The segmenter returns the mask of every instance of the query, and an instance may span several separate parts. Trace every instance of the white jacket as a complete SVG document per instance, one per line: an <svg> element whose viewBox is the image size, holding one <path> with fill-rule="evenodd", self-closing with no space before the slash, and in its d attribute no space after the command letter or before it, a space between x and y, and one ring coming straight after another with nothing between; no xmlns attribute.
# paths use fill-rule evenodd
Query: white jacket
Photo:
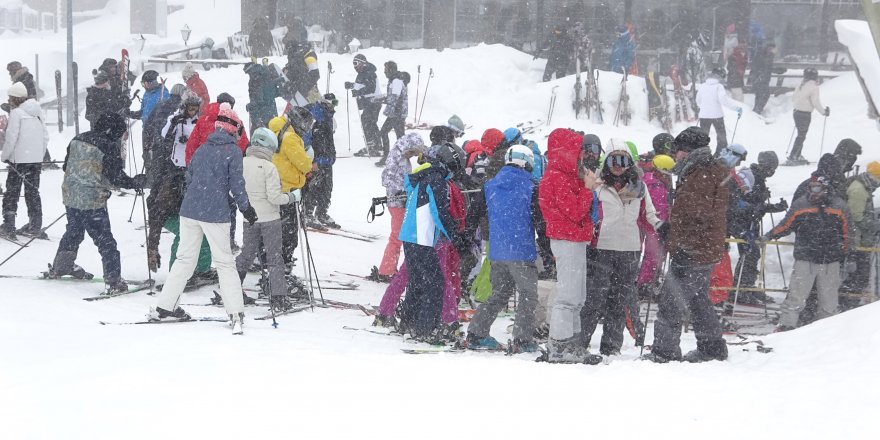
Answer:
<svg viewBox="0 0 880 440"><path fill-rule="evenodd" d="M180 115L177 113L169 116L164 127L161 131L161 135L163 139L167 136L168 131L172 129L177 130L174 134L173 145L170 159L177 167L186 167L186 163L185 158L186 154L186 141L194 130L198 116L190 119L186 119L175 127L171 126L173 119Z"/></svg>
<svg viewBox="0 0 880 440"><path fill-rule="evenodd" d="M699 119L716 119L724 117L722 106L725 106L735 111L742 106L728 96L723 85L715 78L708 78L700 87L696 96L696 103L699 108Z"/></svg>
<svg viewBox="0 0 880 440"><path fill-rule="evenodd" d="M601 205L602 218L596 248L605 250L620 251L641 251L641 236L638 223L642 201L644 199L646 219L656 230L663 222L657 215L649 193L641 181L643 196L636 198L624 203L614 188L603 184L595 191Z"/></svg>
<svg viewBox="0 0 880 440"><path fill-rule="evenodd" d="M28 99L18 107L12 110L9 117L5 140L0 158L3 162L7 161L18 164L42 162L48 145L48 132L42 119L42 110L38 102L33 99Z"/></svg>
<svg viewBox="0 0 880 440"><path fill-rule="evenodd" d="M276 167L271 161L272 154L269 150L258 147L248 147L247 155L243 160L243 174L245 181L245 188L251 205L257 213L258 222L262 223L280 219L280 206L290 203L291 199L289 195L281 191L281 181ZM262 150L266 153L264 158L259 152L254 149Z"/></svg>
<svg viewBox="0 0 880 440"><path fill-rule="evenodd" d="M821 103L819 91L819 86L816 81L809 80L802 83L793 93L792 100L794 110L805 112L812 112L814 109L821 114L825 114L825 108Z"/></svg>

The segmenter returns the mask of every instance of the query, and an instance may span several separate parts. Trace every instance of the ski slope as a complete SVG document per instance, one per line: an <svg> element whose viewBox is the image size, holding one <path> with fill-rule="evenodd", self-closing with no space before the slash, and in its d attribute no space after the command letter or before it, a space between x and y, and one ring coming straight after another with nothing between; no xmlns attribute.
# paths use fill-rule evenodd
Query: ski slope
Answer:
<svg viewBox="0 0 880 440"><path fill-rule="evenodd" d="M637 360L639 352L628 337L621 355L600 366L534 364L534 355L505 356L487 353L408 355L399 350L411 346L396 338L343 328L368 326L373 319L356 310L321 309L278 318L277 330L269 321L253 321L265 308L248 308L244 337L231 337L225 324L206 322L154 325L99 325L98 321L125 322L142 320L155 299L143 293L90 303L80 299L101 292L101 284L0 278L0 409L3 439L299 438L320 439L580 438L735 439L747 438L870 439L880 435L877 370L880 359L880 305L872 304L789 333L760 337L774 351L759 354L754 345L731 346L730 359L724 363L659 365ZM441 51L368 49L362 52L377 66L391 58L413 75L421 64L423 93L429 67L434 70L422 121L440 124L455 112L470 126L464 139L478 138L484 129L546 119L551 89L557 85L558 100L552 123L530 134L544 148L550 129L561 126L632 140L644 151L659 128L646 122L647 108L643 85L630 80L629 88L635 115L633 126L594 125L574 118L570 105L574 76L539 84L544 61L502 46ZM354 78L350 55L319 54L324 92L327 60L335 67L329 86L342 101L336 115L338 159L331 216L348 229L387 235L389 215L365 222L370 198L384 194L374 159L345 157L364 145L353 100L349 136L342 83ZM320 234L309 234L317 269L324 279L352 279L361 285L357 291L323 291L326 298L377 306L385 286L335 273L365 273L380 260L384 241L369 243ZM822 100L833 109L825 131L824 151L829 153L840 138L851 137L866 147L860 165L873 159L878 136L855 77L850 73L822 85ZM147 277L141 201L115 195L109 202L113 230L121 251L123 276L133 280ZM770 125L746 111L734 139L752 151L773 150L783 157L792 128L790 101L785 97L773 98L767 110L778 116ZM50 262L63 232L64 219L47 231L51 242L36 241L0 268L4 275L37 275ZM236 97L241 111L247 101L247 79L240 67L200 72L213 97L224 90ZM129 43L123 31L110 26L102 39L77 45L83 70ZM237 8L209 11L191 6L175 14L189 14L193 30L207 22L218 25L214 39L220 41L229 22L238 23ZM62 215L60 171L46 171L42 183L44 225ZM769 182L775 197L789 197L811 167L781 168ZM621 77L603 71L599 89L608 115L613 114ZM78 264L100 275L100 257L88 239L80 248ZM812 160L819 158L822 118L816 116L803 153ZM51 152L60 158L73 132L52 133ZM182 296L183 304L208 304L212 287ZM221 307L185 305L195 317L223 316ZM507 341L507 319L498 319L491 334ZM99 20L108 26L127 17L115 8ZM778 265L768 263L768 283L780 284ZM0 240L0 261L17 250L12 244ZM169 253L170 236L165 234L160 249L164 264ZM683 350L695 348L692 332L683 336ZM782 249L787 276L791 266L791 249ZM170 85L181 80L179 71L163 74ZM736 114L727 113L728 133L733 133ZM154 277L163 283L168 272L164 265ZM132 129L136 146L140 140L140 123ZM47 35L45 44L59 44L59 37ZM22 203L17 223L27 221ZM415 105L415 74L409 108ZM25 44L15 44L13 50L23 54ZM246 287L257 282L250 274Z"/></svg>

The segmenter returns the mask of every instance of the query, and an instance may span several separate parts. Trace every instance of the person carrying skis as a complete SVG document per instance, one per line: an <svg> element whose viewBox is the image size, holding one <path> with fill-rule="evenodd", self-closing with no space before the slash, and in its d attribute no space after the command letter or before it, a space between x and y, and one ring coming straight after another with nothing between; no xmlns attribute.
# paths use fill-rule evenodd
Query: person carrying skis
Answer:
<svg viewBox="0 0 880 440"><path fill-rule="evenodd" d="M874 193L880 185L880 162L872 161L867 166L866 171L851 179L846 191L846 199L851 221L849 228L852 246L874 247L877 241L877 235L880 231L880 227L874 207L873 199ZM847 276L840 288L841 292L863 294L867 289L871 274L871 265L872 253L860 251L853 251L847 257L847 262L852 261L855 266L854 270L847 270Z"/></svg>
<svg viewBox="0 0 880 440"><path fill-rule="evenodd" d="M2 210L3 222L0 226L0 234L15 241L16 234L47 239L46 233L42 231L42 206L40 192L41 163L47 149L49 137L43 118L41 107L35 99L29 96L25 84L16 81L8 90L8 103L11 109L0 159L7 167L6 191L3 195ZM25 202L28 210L29 223L16 231L15 223L19 199L22 189L24 185Z"/></svg>
<svg viewBox="0 0 880 440"><path fill-rule="evenodd" d="M588 243L592 240L593 226L591 215L594 196L593 192L601 182L595 173L585 168L584 158L585 154L582 148L583 136L569 129L560 128L552 131L548 139L548 167L539 186L539 203L544 218L547 223L547 235L550 240L557 267L557 281L550 325L550 339L547 345L548 361L556 363L570 363L597 362L595 355L589 355L578 342L578 334L581 330L580 313L586 298L586 259Z"/></svg>
<svg viewBox="0 0 880 440"><path fill-rule="evenodd" d="M567 75L574 50L574 46L564 26L558 25L554 27L551 35L546 41L544 47L540 50L547 53L547 61L542 78L543 83L552 80L555 73L556 80ZM534 59L537 59L537 54Z"/></svg>
<svg viewBox="0 0 880 440"><path fill-rule="evenodd" d="M351 90L351 94L356 98L358 108L361 112L360 119L366 142L365 148L354 154L360 157L376 155L382 146L379 136L379 129L377 123L382 104L381 98L381 89L377 78L375 65L369 63L363 54L356 54L353 60L353 65L357 75L355 82L344 82L345 90Z"/></svg>
<svg viewBox="0 0 880 440"><path fill-rule="evenodd" d="M182 71L182 78L184 79L187 89L201 99L201 102L206 104L210 102L210 95L204 81L202 80L191 62L186 62Z"/></svg>
<svg viewBox="0 0 880 440"><path fill-rule="evenodd" d="M196 153L187 168L187 185L180 211L180 244L177 261L170 271L165 285L148 315L150 320L156 321L168 319L187 320L191 317L177 304L187 281L193 273L203 237L207 237L212 253L212 261L217 270L220 283L220 294L231 322L233 334L242 334L243 300L241 287L228 237L229 226L228 198L232 197L246 220L253 225L258 219L255 209L250 205L243 176L243 161L237 146L239 133L244 131L240 120L229 104L224 103L220 108L215 124L216 130Z"/></svg>
<svg viewBox="0 0 880 440"><path fill-rule="evenodd" d="M636 52L636 48L628 26L617 26L617 38L613 46L609 63L609 70L618 73L627 74L635 58Z"/></svg>
<svg viewBox="0 0 880 440"><path fill-rule="evenodd" d="M644 330L639 322L637 309L631 310L630 302L637 302L636 281L638 274L641 249L641 239L638 222L644 221L655 230L663 228L664 222L657 216L652 202L629 150L621 139L610 139L609 152L606 156L601 171L602 184L595 190L595 196L599 201L599 219L595 226L596 232L593 239L596 254L595 273L591 275L593 288L588 290L582 320L582 343L587 347L600 319L604 314L604 327L600 349L601 355L610 356L619 354L623 343L623 332L628 319L635 329L637 346L644 341Z"/></svg>
<svg viewBox="0 0 880 440"><path fill-rule="evenodd" d="M285 276L285 268L282 253L282 224L279 207L299 202L298 192L282 192L279 174L271 159L278 149L278 138L270 129L261 126L252 134L250 146L243 161L243 172L246 190L250 204L254 207L258 220L252 224L244 223L243 228L243 245L241 253L236 257L236 268L242 284L255 258L260 253L265 253L265 269L267 269L268 292L263 292L270 295L270 306L277 312L284 312L290 308L291 304L287 296L288 291Z"/></svg>
<svg viewBox="0 0 880 440"><path fill-rule="evenodd" d="M266 127L269 120L278 115L278 111L276 103L276 99L279 95L279 86L283 80L275 72L273 67L251 62L244 65L244 72L249 76L248 87L249 98L250 102L246 106L246 110L249 115L251 133L260 127Z"/></svg>
<svg viewBox="0 0 880 440"><path fill-rule="evenodd" d="M726 205L728 201L727 181L730 177L729 167L714 158L709 147L709 137L697 127L689 127L677 136L673 145L676 163L673 171L679 178L669 220L669 227L666 240L671 259L661 290L652 351L645 358L658 363L682 360L697 362L712 360L726 360L728 346L722 336L720 323L708 295L710 277L713 267L722 259L726 235ZM682 358L680 344L682 321L686 312L690 314L697 339L697 349L690 352Z"/></svg>
<svg viewBox="0 0 880 440"><path fill-rule="evenodd" d="M742 114L742 108L740 104L730 99L720 81L724 73L721 68L714 68L706 80L700 87L696 96L696 102L698 109L699 127L708 134L710 128L714 127L716 135L716 155L727 147L727 141L723 107L727 107L737 112L739 118Z"/></svg>
<svg viewBox="0 0 880 440"><path fill-rule="evenodd" d="M142 84L144 91L140 110L129 113L129 117L139 119L145 124L148 120L150 115L154 108L161 102L169 99L170 94L164 85L164 80L160 83L157 72L153 70L147 70L142 76Z"/></svg>
<svg viewBox="0 0 880 440"><path fill-rule="evenodd" d="M410 80L410 75L406 72L402 72L398 71L397 64L393 61L387 61L384 66L384 71L385 75L388 80L387 93L385 97L385 108L383 112L386 118L379 132L380 139L382 143L382 157L375 165L380 167L384 166L389 153L390 144L389 135L390 131L394 131L397 139L400 139L404 134L405 120L408 114L408 84Z"/></svg>
<svg viewBox="0 0 880 440"><path fill-rule="evenodd" d="M851 243L848 231L851 223L848 218L846 202L834 194L829 181L822 177L813 177L809 185L809 193L795 200L785 217L778 226L760 239L766 242L795 232L794 265L792 270L789 292L782 305L777 331L787 331L797 327L799 315L804 308L810 291L815 283L818 291L818 315L820 319L836 314L838 310L838 288L840 284L840 264L846 257L847 251Z"/></svg>
<svg viewBox="0 0 880 440"><path fill-rule="evenodd" d="M762 114L771 94L769 85L772 78L774 58L777 50L775 43L768 43L754 58L751 67L749 82L755 95L755 101L753 111L758 114Z"/></svg>
<svg viewBox="0 0 880 440"><path fill-rule="evenodd" d="M535 311L538 302L537 293L538 272L535 263L537 255L534 237L535 225L539 222L538 185L531 177L533 157L529 148L522 145L514 145L506 151L506 164L494 178L488 181L483 187L489 226L489 258L492 262L491 274L493 293L487 302L480 304L468 327L467 348L498 350L503 346L490 335L490 328L500 311L507 306L509 298L515 291L519 293L513 331L512 352L535 352L539 348L532 338L536 326Z"/></svg>
<svg viewBox="0 0 880 440"><path fill-rule="evenodd" d="M304 107L322 100L317 86L320 76L318 64L318 57L307 40L301 36L289 31L285 39L285 51L287 55L287 63L282 71L288 80L283 89L284 98L293 106Z"/></svg>
<svg viewBox="0 0 880 440"><path fill-rule="evenodd" d="M74 137L68 146L63 169L65 173L62 185L62 197L66 212L67 222L66 230L60 241L53 261L47 274L47 278L59 278L67 275L81 279L90 279L94 276L75 264L79 247L87 232L98 248L102 260L104 281L107 294L125 293L129 288L121 276L120 256L111 229L107 203L113 188L125 188L142 191L146 178L142 173L132 177L126 176L119 146L127 134L128 127L124 117L120 114L105 112L98 117L94 129Z"/></svg>
<svg viewBox="0 0 880 440"><path fill-rule="evenodd" d="M823 106L820 99L820 91L818 83L818 71L814 68L808 68L804 70L802 82L794 92L792 96L793 112L793 117L797 133L786 165L794 165L807 164L808 162L802 155L803 144L811 123L812 112L815 110L826 117L830 116L830 107Z"/></svg>

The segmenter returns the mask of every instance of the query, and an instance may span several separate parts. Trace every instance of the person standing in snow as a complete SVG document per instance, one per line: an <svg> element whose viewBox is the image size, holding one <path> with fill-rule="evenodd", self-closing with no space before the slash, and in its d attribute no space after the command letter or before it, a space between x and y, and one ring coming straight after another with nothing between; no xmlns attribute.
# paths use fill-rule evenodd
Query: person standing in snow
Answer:
<svg viewBox="0 0 880 440"><path fill-rule="evenodd" d="M165 88L164 83L159 81L158 72L151 70L147 70L142 76L142 85L144 88L141 109L134 112L130 112L129 116L136 119L140 119L142 123L146 123L154 109L161 102L169 99L170 95L169 91Z"/></svg>
<svg viewBox="0 0 880 440"><path fill-rule="evenodd" d="M332 93L324 96L325 100L308 108L315 120L311 135L311 146L314 153L312 171L307 176L306 189L303 194L303 199L306 221L316 223L322 228L340 229L340 225L328 214L333 188L333 166L336 160L336 151L334 137L334 121L336 97Z"/></svg>
<svg viewBox="0 0 880 440"><path fill-rule="evenodd" d="M629 30L628 26L618 26L617 31L618 36L613 46L610 59L609 70L618 73L627 74L635 58L636 52L636 48Z"/></svg>
<svg viewBox="0 0 880 440"><path fill-rule="evenodd" d="M828 180L820 177L812 178L809 187L809 194L795 200L786 216L777 227L760 239L766 241L796 233L794 253L795 262L791 275L790 290L782 305L777 331L786 331L796 328L800 312L804 309L807 298L815 282L819 300L818 315L820 319L836 314L838 309L838 288L840 284L840 264L845 258L851 239L848 235L849 225L846 203L833 193Z"/></svg>
<svg viewBox="0 0 880 440"><path fill-rule="evenodd" d="M144 161L145 173L148 177L148 187L152 189L157 179L156 173L157 166L161 166L161 162L168 159L167 157L157 158L154 153L154 150L160 148L163 141L162 131L172 116L181 109L183 101L182 95L186 92L186 87L182 84L177 84L172 87L170 94L170 98L158 104L143 127L142 134L142 156ZM153 192L151 191L148 201L153 197ZM206 103L200 103L199 107L203 106Z"/></svg>
<svg viewBox="0 0 880 440"><path fill-rule="evenodd" d="M317 86L320 76L318 64L318 57L311 45L303 35L298 35L291 29L285 37L285 50L288 62L282 70L288 81L284 86L284 98L293 106L305 107L321 100L321 96ZM304 33L306 29L300 24Z"/></svg>
<svg viewBox="0 0 880 440"><path fill-rule="evenodd" d="M674 139L670 134L664 132L655 136L652 141L653 151L639 156L639 165L643 172L642 178L655 209L656 216L667 223L672 189L672 182L669 174L674 164L670 156ZM660 276L666 253L665 243L661 240L659 235L653 227L645 222L640 222L640 229L643 235L643 245L644 251L639 275L636 284L641 298L647 298L652 296ZM658 164L666 164L662 169Z"/></svg>
<svg viewBox="0 0 880 440"><path fill-rule="evenodd" d="M698 118L700 128L708 134L710 128L714 126L717 139L716 142L716 154L722 151L728 145L724 118L723 107L727 107L736 111L739 118L742 113L742 107L736 102L730 99L720 81L723 76L723 70L719 68L714 68L706 80L700 87L696 96L696 103L699 110Z"/></svg>
<svg viewBox="0 0 880 440"><path fill-rule="evenodd" d="M202 238L207 237L212 253L212 259L220 281L220 291L226 311L230 316L233 334L242 334L243 307L244 307L241 287L228 237L229 229L228 198L233 197L244 218L253 225L258 219L255 209L250 205L243 176L243 162L237 146L239 133L243 131L242 123L229 104L222 104L215 123L216 130L193 157L186 171L187 185L180 211L180 231L181 240L176 264L172 267L164 287L157 299L156 305L150 309L149 320L177 319L186 320L191 317L177 305L186 283L195 269Z"/></svg>
<svg viewBox="0 0 880 440"><path fill-rule="evenodd" d="M206 104L210 102L210 95L204 81L202 80L191 62L186 62L182 71L182 77L184 80L188 90L200 98L202 103Z"/></svg>
<svg viewBox="0 0 880 440"><path fill-rule="evenodd" d="M770 96L770 82L772 78L773 70L773 64L777 48L774 43L769 43L755 56L751 66L749 82L755 95L755 101L753 111L758 114L762 114Z"/></svg>
<svg viewBox="0 0 880 440"><path fill-rule="evenodd" d="M7 167L6 191L3 196L2 208L3 222L0 226L0 234L14 240L17 234L46 239L46 234L42 230L42 207L40 193L41 162L47 149L49 136L43 119L42 110L38 102L29 96L25 84L16 81L8 90L8 103L11 109L0 159ZM23 185L28 213L29 223L16 232L15 225L18 203Z"/></svg>
<svg viewBox="0 0 880 440"><path fill-rule="evenodd" d="M406 72L402 72L398 71L397 64L393 61L387 61L384 66L384 71L385 75L388 80L387 93L385 97L385 108L383 112L386 118L380 130L379 135L382 142L382 156L375 166L384 166L389 153L390 146L389 133L393 130L398 140L404 135L405 120L408 114L408 84L410 80L410 75Z"/></svg>
<svg viewBox="0 0 880 440"><path fill-rule="evenodd" d="M382 146L377 123L382 104L381 99L381 89L377 78L376 67L367 61L366 57L362 54L354 55L353 65L358 75L354 82L344 82L345 90L351 90L351 94L356 98L358 108L361 112L360 120L366 141L365 148L355 153L355 156L363 157L376 155Z"/></svg>
<svg viewBox="0 0 880 440"><path fill-rule="evenodd" d="M26 90L26 97L36 99L38 98L38 91L33 74L30 73L27 67L23 66L21 62L13 61L7 64L7 69L10 79L13 84L17 82L22 83Z"/></svg>
<svg viewBox="0 0 880 440"><path fill-rule="evenodd" d="M271 32L268 19L264 16L260 16L255 19L252 27L248 35L248 41L251 51L250 56L256 58L261 58L271 56L274 43L274 38Z"/></svg>
<svg viewBox="0 0 880 440"><path fill-rule="evenodd" d="M146 178L142 173L131 178L125 174L119 145L127 134L127 123L122 115L106 112L98 117L93 130L78 135L69 143L63 168L65 173L62 185L62 198L66 209L67 223L66 230L60 241L52 264L47 274L47 278L59 278L67 275L82 279L91 279L92 275L74 263L86 231L99 249L103 266L103 276L107 294L125 293L129 288L121 276L120 256L111 229L107 203L113 188L125 188L142 191Z"/></svg>
<svg viewBox="0 0 880 440"><path fill-rule="evenodd" d="M846 191L846 201L851 218L849 229L852 247L874 247L877 241L877 235L880 229L873 201L874 193L880 185L880 162L874 161L867 165L866 171L851 179ZM861 294L866 291L870 280L872 252L853 251L847 256L847 260L854 262L855 270L849 270L840 290L845 293L854 293Z"/></svg>
<svg viewBox="0 0 880 440"><path fill-rule="evenodd" d="M714 265L720 261L725 250L726 226L726 207L728 200L727 180L731 177L729 167L714 158L710 149L708 135L697 127L689 127L676 137L674 144L676 163L673 171L679 178L670 214L667 245L671 258L669 267L661 289L657 319L655 323L652 351L645 359L660 363L683 359L689 362L700 362L710 360L726 360L728 346L722 336L720 323L708 295L710 276ZM682 357L680 346L682 321L686 312L691 316L697 341L697 349Z"/></svg>
<svg viewBox="0 0 880 440"><path fill-rule="evenodd" d="M733 99L739 102L744 102L743 90L745 82L745 73L748 63L748 52L745 43L739 43L733 50L731 54L727 59L727 86Z"/></svg>
<svg viewBox="0 0 880 440"><path fill-rule="evenodd" d="M198 148L206 142L207 137L213 133L213 128L218 116L220 107L223 103L227 103L233 109L235 105L235 99L226 92L219 94L216 102L210 104L203 102L199 119L192 133L187 141L185 154L185 158L187 165ZM242 127L242 131L237 138L240 151L244 154L249 143L247 131Z"/></svg>
<svg viewBox="0 0 880 440"><path fill-rule="evenodd" d="M542 78L543 82L547 82L551 80L555 74L557 80L567 75L574 50L574 46L565 28L561 24L554 27L551 35L546 42L542 52L547 52L547 61ZM535 59L538 59L536 54Z"/></svg>
<svg viewBox="0 0 880 440"><path fill-rule="evenodd" d="M788 165L792 165L807 164L808 162L802 155L803 144L810 126L812 114L814 110L826 117L830 116L830 107L823 106L820 99L820 91L818 81L818 71L813 68L804 69L803 81L794 92L792 97L793 111L793 117L797 133L788 160Z"/></svg>
<svg viewBox="0 0 880 440"><path fill-rule="evenodd" d="M581 330L580 313L586 299L586 286L587 282L586 265L587 245L592 240L593 226L591 214L595 190L601 182L596 174L584 167L583 136L569 129L559 129L552 131L548 139L548 167L539 186L539 204L547 226L547 235L556 258L557 278L555 297L550 325L550 339L547 345L549 362L568 363L597 362L598 356L589 354L577 341Z"/></svg>
<svg viewBox="0 0 880 440"><path fill-rule="evenodd" d="M534 237L540 211L538 204L538 186L531 176L533 157L529 148L521 145L515 145L506 151L506 164L496 176L483 186L489 225L489 259L493 261L491 274L493 293L489 300L479 306L468 328L467 343L469 348L484 348L496 350L501 348L501 344L490 335L490 328L500 311L507 306L509 298L515 291L519 293L513 331L513 352L535 352L539 348L532 338L536 327L535 310L538 302L537 291L538 272L535 263L537 255Z"/></svg>
<svg viewBox="0 0 880 440"><path fill-rule="evenodd" d="M276 73L274 67L250 62L244 65L244 72L249 76L248 86L249 98L250 102L246 105L246 109L249 115L251 133L260 127L266 127L269 120L278 115L278 111L276 103L276 99L279 95L279 87L283 80Z"/></svg>

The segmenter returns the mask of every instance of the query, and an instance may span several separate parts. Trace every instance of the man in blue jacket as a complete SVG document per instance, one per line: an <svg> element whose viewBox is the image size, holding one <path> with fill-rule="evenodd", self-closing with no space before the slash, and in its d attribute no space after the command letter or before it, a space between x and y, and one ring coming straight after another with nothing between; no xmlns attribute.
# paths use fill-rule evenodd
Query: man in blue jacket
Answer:
<svg viewBox="0 0 880 440"><path fill-rule="evenodd" d="M141 109L135 112L130 112L130 118L140 119L142 123L146 124L152 112L160 102L170 99L170 93L165 87L163 83L159 81L158 72L151 70L147 70L142 76L142 83L144 90Z"/></svg>
<svg viewBox="0 0 880 440"><path fill-rule="evenodd" d="M479 306L468 330L467 343L469 348L498 350L502 346L489 334L491 326L516 289L520 294L513 328L514 346L510 348L515 352L535 352L538 348L532 337L536 326L535 311L538 300L537 295L538 270L535 264L536 256L535 231L540 210L538 206L537 186L532 177L531 170L534 159L530 148L522 145L513 145L505 153L505 165L496 176L484 185L485 200L489 224L489 257L492 266L491 279L493 294L487 301Z"/></svg>
<svg viewBox="0 0 880 440"><path fill-rule="evenodd" d="M610 66L609 70L619 73L627 73L631 66L635 57L635 45L629 30L626 26L620 26L617 30L619 35L613 47L610 59Z"/></svg>

